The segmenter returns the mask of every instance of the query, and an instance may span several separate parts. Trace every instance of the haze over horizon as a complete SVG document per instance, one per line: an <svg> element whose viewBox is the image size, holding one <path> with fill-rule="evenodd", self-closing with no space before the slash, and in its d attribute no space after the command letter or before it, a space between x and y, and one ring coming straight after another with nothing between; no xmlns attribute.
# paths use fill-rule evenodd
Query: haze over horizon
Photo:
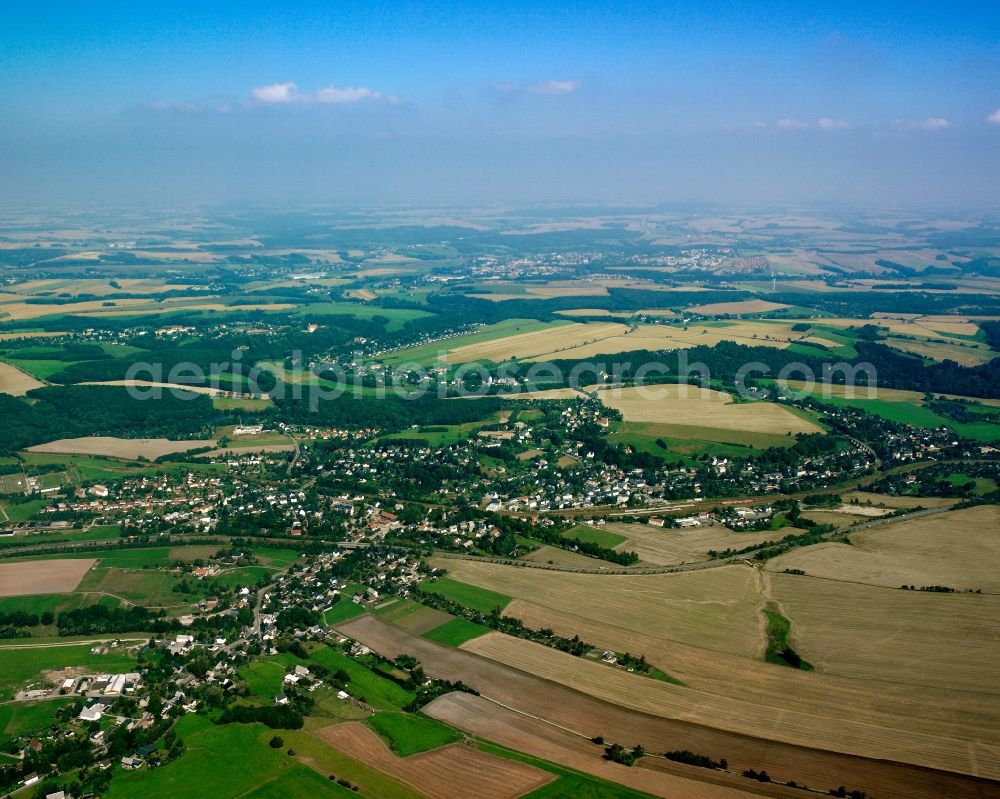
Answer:
<svg viewBox="0 0 1000 799"><path fill-rule="evenodd" d="M449 2L422 9L413 6L300 3L278 9L258 3L205 5L181 2L154 8L108 2L94 8L51 3L8 9L0 37L0 98L5 112L0 134L0 166L6 203L181 202L485 203L518 201L834 203L997 206L1000 181L1000 10L985 3L823 3L807 9L793 3L632 4L625 11L608 2L561 5L513 3L474 10Z"/></svg>

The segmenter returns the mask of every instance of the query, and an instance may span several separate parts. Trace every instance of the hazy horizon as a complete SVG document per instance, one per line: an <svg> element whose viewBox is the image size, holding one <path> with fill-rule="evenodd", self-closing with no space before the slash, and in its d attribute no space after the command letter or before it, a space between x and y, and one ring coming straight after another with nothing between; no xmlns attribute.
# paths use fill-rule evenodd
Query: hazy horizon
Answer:
<svg viewBox="0 0 1000 799"><path fill-rule="evenodd" d="M521 202L816 204L995 207L1000 197L1000 12L981 3L841 5L804 9L788 2L752 8L723 3L691 9L678 4L553 6L517 4L474 12L440 3L432 9L345 4L333 10L307 3L277 11L259 5L203 7L180 2L159 10L104 3L100 9L45 7L11 9L0 35L0 97L6 112L0 135L0 171L6 191L3 204L176 203L476 204Z"/></svg>

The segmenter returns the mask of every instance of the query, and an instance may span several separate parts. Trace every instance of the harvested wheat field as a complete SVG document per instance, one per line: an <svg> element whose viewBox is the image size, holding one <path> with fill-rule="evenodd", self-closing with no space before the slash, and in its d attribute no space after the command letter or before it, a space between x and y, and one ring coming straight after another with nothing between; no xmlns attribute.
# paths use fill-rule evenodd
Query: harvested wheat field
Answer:
<svg viewBox="0 0 1000 799"><path fill-rule="evenodd" d="M631 768L605 760L602 756L604 749L582 736L545 722L500 706L481 697L465 693L451 693L439 698L423 709L425 714L473 735L515 750L668 799L683 797L687 799L732 799L756 795L733 787L743 782L743 777L708 774L704 770L669 762L675 770L672 774L653 773L641 768ZM695 781L703 778L718 779L722 785Z"/></svg>
<svg viewBox="0 0 1000 799"><path fill-rule="evenodd" d="M901 496L862 491L853 491L842 495L845 501L852 503L856 500L861 505L866 505L874 507L893 509L909 509L921 507L930 508L941 507L954 504L956 499L949 498Z"/></svg>
<svg viewBox="0 0 1000 799"><path fill-rule="evenodd" d="M885 344L899 350L932 359L937 361L950 360L965 366L975 366L991 360L995 354L986 344L970 343L963 344L946 342L941 340L923 341L892 337L884 339Z"/></svg>
<svg viewBox="0 0 1000 799"><path fill-rule="evenodd" d="M567 638L576 635L599 647L645 655L648 661L684 684L679 694L660 696L661 709L674 708L678 718L753 735L763 735L795 743L885 757L884 740L887 729L919 762L943 764L947 768L959 768L954 763L972 764L993 758L986 742L1000 742L1000 710L990 694L943 689L899 680L856 679L818 672L792 670L753 659L698 648L593 621L584 614L558 613L520 599L509 603L504 613L520 618L530 628L548 627ZM980 744L987 749L979 759L968 757ZM614 681L618 673L612 672L605 678ZM677 706L666 705L666 699L681 703ZM979 765L962 767L974 771Z"/></svg>
<svg viewBox="0 0 1000 799"><path fill-rule="evenodd" d="M0 362L0 393L16 396L23 396L30 390L44 386L44 384L33 376L8 363Z"/></svg>
<svg viewBox="0 0 1000 799"><path fill-rule="evenodd" d="M88 381L79 384L85 385L121 386L141 389L140 396L146 396L152 394L147 389L163 389L163 394L169 391L193 394L202 394L210 396L225 396L230 392L220 389L207 386L197 386L174 383L140 380L124 380L98 381Z"/></svg>
<svg viewBox="0 0 1000 799"><path fill-rule="evenodd" d="M53 559L0 564L0 596L16 596L20 595L65 593L74 591L91 567L96 563L96 559Z"/></svg>
<svg viewBox="0 0 1000 799"><path fill-rule="evenodd" d="M445 358L447 362L458 363L480 360L500 363L515 357L529 360L534 356L548 356L578 347L587 343L599 341L623 334L629 329L624 325L616 323L571 323L558 326L457 347L449 351Z"/></svg>
<svg viewBox="0 0 1000 799"><path fill-rule="evenodd" d="M783 309L790 306L760 299L717 303L691 307L686 310L704 315L745 314L761 313Z"/></svg>
<svg viewBox="0 0 1000 799"><path fill-rule="evenodd" d="M529 361L541 361L565 358L575 359L617 354L638 350L665 351L704 345L709 346L725 341L785 348L792 342L804 339L808 334L791 330L792 321L756 321L708 322L685 329L674 326L651 324L623 324L612 322L576 322L540 331L522 333L453 348L446 357L447 362L458 363L479 360L500 362L514 358Z"/></svg>
<svg viewBox="0 0 1000 799"><path fill-rule="evenodd" d="M673 574L639 575L597 575L528 569L491 563L448 559L431 562L436 566L448 568L449 577L555 610L585 615L596 622L648 635L726 652L755 656L762 648L761 615L762 600L755 586L755 571L749 567L731 566Z"/></svg>
<svg viewBox="0 0 1000 799"><path fill-rule="evenodd" d="M787 568L803 569L810 576L896 588L903 585L951 587L960 590L977 589L994 593L1000 592L1000 507L992 504L884 525L865 532L851 535L852 545L828 542L792 551L770 561L766 567L771 571L782 571Z"/></svg>
<svg viewBox="0 0 1000 799"><path fill-rule="evenodd" d="M26 451L41 453L73 454L102 456L132 460L142 457L152 460L163 455L199 448L213 446L217 443L213 440L195 440L175 441L167 439L126 439L102 436L90 436L78 438L59 440L29 447Z"/></svg>
<svg viewBox="0 0 1000 799"><path fill-rule="evenodd" d="M773 596L785 616L791 620L796 650L819 670L834 674L992 694L995 706L1000 706L1000 684L997 680L997 654L1000 649L1000 627L995 623L1000 611L1000 597L994 595L930 593L845 583L806 576L772 574Z"/></svg>
<svg viewBox="0 0 1000 799"><path fill-rule="evenodd" d="M484 753L468 745L459 743L402 758L395 755L375 732L361 722L345 722L320 729L315 734L322 740L349 756L409 785L431 799L465 799L474 795L483 799L514 799L554 780L554 775L531 766Z"/></svg>
<svg viewBox="0 0 1000 799"><path fill-rule="evenodd" d="M967 741L949 738L948 725L937 725L932 732L922 736L910 729L858 723L836 726L827 719L796 711L774 711L768 724L755 718L749 721L726 704L716 705L712 716L699 721L686 700L696 695L681 688L623 672L534 644L542 650L599 670L606 682L619 676L677 692L680 719L670 719L639 712L596 699L570 687L550 682L460 649L447 647L413 636L367 615L339 625L343 632L389 658L408 653L420 660L429 674L452 681L461 680L492 700L589 737L602 734L607 740L639 742L649 751L659 752L685 748L729 759L730 769L763 768L776 777L813 785L840 785L849 774L853 785L883 799L959 797L982 797L985 782L954 773L945 773L842 754L853 750L898 761L917 761L953 770L979 770L981 774L1000 775L1000 764L986 745L972 752ZM828 745L832 752L776 741L780 735L793 739L807 729L805 740L814 745ZM855 708L825 698L827 712L855 714ZM717 725L739 723L752 729L745 735L717 729ZM792 670L769 666L780 678ZM955 711L943 707L938 713L952 717ZM754 703L744 701L743 706L753 712ZM978 753L981 765L970 765ZM982 740L996 740L992 734Z"/></svg>
<svg viewBox="0 0 1000 799"><path fill-rule="evenodd" d="M712 390L698 388L684 384L605 389L596 392L602 403L621 412L625 421L691 425L737 431L761 433L810 433L823 432L818 425L797 415L781 405L769 402L734 403L730 395Z"/></svg>
<svg viewBox="0 0 1000 799"><path fill-rule="evenodd" d="M634 551L643 563L658 565L672 565L706 560L709 550L721 551L731 548L736 549L759 544L779 537L787 532L735 533L720 525L683 529L661 528L643 524L607 523L603 530L628 537L626 541L614 548L619 551Z"/></svg>

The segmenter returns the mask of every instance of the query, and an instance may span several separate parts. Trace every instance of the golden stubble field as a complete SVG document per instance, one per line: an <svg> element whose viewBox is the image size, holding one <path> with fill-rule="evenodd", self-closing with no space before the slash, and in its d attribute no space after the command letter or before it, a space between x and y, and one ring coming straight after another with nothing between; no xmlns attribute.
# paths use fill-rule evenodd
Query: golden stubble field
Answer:
<svg viewBox="0 0 1000 799"><path fill-rule="evenodd" d="M90 436L79 438L59 440L29 447L26 451L40 453L72 454L102 456L136 461L140 456L152 461L163 455L216 445L215 440L193 440L175 441L167 439L126 439L102 436Z"/></svg>
<svg viewBox="0 0 1000 799"><path fill-rule="evenodd" d="M624 523L606 523L604 530L628 537L626 541L616 547L617 551L635 551L642 562L657 565L673 565L705 560L709 550L722 551L730 548L739 549L779 538L788 532L736 533L719 524L704 527L676 529L672 528L661 528L644 524Z"/></svg>
<svg viewBox="0 0 1000 799"><path fill-rule="evenodd" d="M810 576L895 588L905 585L950 587L960 590L970 589L993 593L1000 592L1000 507L992 504L905 521L850 535L852 545L830 542L791 551L768 562L767 569L776 573L788 568L802 569Z"/></svg>
<svg viewBox="0 0 1000 799"><path fill-rule="evenodd" d="M761 599L757 590L754 569L736 566L664 575L593 575L510 567L491 563L449 559L433 561L436 566L447 568L450 577L558 611L585 615L598 624L606 624L645 635L753 657L762 651Z"/></svg>
<svg viewBox="0 0 1000 799"><path fill-rule="evenodd" d="M655 351L685 349L700 345L713 346L723 341L783 348L796 341L808 340L835 348L835 342L791 329L794 322L777 320L693 323L687 328L670 325L646 324L627 324L615 322L576 322L547 330L512 335L487 341L452 347L445 359L450 363L460 363L478 360L500 362L515 358L527 361L538 361L558 359L578 359L643 350Z"/></svg>
<svg viewBox="0 0 1000 799"><path fill-rule="evenodd" d="M31 375L8 363L0 362L0 392L13 396L23 396L30 390L46 385Z"/></svg>
<svg viewBox="0 0 1000 799"><path fill-rule="evenodd" d="M485 563L448 561L451 577L516 597L504 611L534 628L549 627L562 636L577 635L596 646L645 655L650 662L684 683L683 688L621 673L605 666L504 637L485 636L468 643L463 648L616 703L716 727L801 744L1000 777L1000 697L992 677L1000 636L991 620L1000 607L997 596L931 594L764 572L748 567L722 567L704 571L642 577L541 572ZM818 669L808 673L763 662L764 633L761 609L767 603L791 620L793 646ZM736 601L723 612L708 608L724 596ZM649 580L650 591L622 587L638 580Z"/></svg>
<svg viewBox="0 0 1000 799"><path fill-rule="evenodd" d="M625 421L686 425L753 433L812 433L823 432L821 427L778 404L767 402L734 403L730 394L678 384L617 388L598 390L597 395L602 403L621 412Z"/></svg>

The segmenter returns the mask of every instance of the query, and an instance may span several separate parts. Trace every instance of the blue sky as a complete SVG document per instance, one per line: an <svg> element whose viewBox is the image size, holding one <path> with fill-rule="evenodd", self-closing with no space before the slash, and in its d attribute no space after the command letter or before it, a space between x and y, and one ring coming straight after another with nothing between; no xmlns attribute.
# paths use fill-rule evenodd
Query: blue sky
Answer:
<svg viewBox="0 0 1000 799"><path fill-rule="evenodd" d="M1000 197L1000 10L987 3L733 3L415 4L307 3L171 3L41 3L7 8L0 31L0 163L9 201L193 200L446 202L572 200L615 202L697 200L997 205Z"/></svg>

